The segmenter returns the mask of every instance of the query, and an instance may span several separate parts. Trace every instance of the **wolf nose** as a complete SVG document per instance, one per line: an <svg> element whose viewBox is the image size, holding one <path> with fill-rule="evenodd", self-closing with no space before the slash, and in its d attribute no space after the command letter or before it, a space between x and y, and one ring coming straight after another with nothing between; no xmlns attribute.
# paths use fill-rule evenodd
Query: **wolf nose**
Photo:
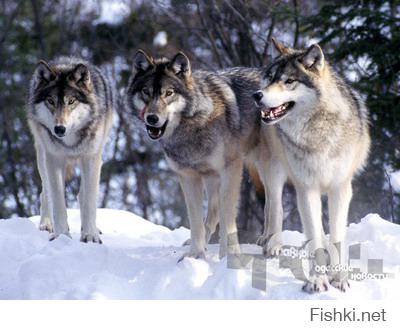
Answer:
<svg viewBox="0 0 400 330"><path fill-rule="evenodd" d="M153 126L157 124L159 120L158 116L153 114L146 116L146 121L149 125L153 125Z"/></svg>
<svg viewBox="0 0 400 330"><path fill-rule="evenodd" d="M62 125L58 125L54 127L54 132L58 137L62 137L64 136L66 131L66 127Z"/></svg>
<svg viewBox="0 0 400 330"><path fill-rule="evenodd" d="M254 93L253 92L253 96L255 100L259 102L263 97L263 93L264 92L258 91Z"/></svg>

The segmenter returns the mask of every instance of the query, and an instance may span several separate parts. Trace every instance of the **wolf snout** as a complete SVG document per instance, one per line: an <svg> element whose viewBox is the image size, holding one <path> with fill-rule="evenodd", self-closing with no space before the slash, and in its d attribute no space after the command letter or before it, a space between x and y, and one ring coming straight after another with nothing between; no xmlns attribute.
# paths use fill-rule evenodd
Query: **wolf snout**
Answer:
<svg viewBox="0 0 400 330"><path fill-rule="evenodd" d="M263 97L263 92L261 91L255 91L257 92L253 93L253 98L254 98L256 102L260 102Z"/></svg>
<svg viewBox="0 0 400 330"><path fill-rule="evenodd" d="M62 125L56 125L54 128L54 132L58 137L62 137L64 136L66 131L66 127Z"/></svg>
<svg viewBox="0 0 400 330"><path fill-rule="evenodd" d="M157 125L157 124L159 121L159 117L157 115L153 114L148 114L150 115L147 115L145 119L147 124L153 126Z"/></svg>

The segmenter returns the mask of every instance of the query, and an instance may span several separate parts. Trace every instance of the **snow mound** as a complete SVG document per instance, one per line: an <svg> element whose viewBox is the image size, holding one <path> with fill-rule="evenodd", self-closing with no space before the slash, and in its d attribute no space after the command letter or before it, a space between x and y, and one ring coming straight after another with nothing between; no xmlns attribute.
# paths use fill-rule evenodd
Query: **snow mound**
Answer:
<svg viewBox="0 0 400 330"><path fill-rule="evenodd" d="M362 253L370 258L383 258L384 271L394 274L394 279L351 281L351 290L344 294L332 288L328 292L312 295L301 292L301 282L295 279L290 270L280 268L278 259L267 260L267 290L263 291L252 287L252 274L250 269L228 269L226 258L218 260L218 245L210 245L207 252L207 260L196 260L189 257L177 264L178 259L189 248L181 245L190 235L189 229L181 228L173 230L151 223L129 212L106 209L99 209L97 214L98 218L98 226L103 232L102 238L104 245L79 243L80 222L78 210L68 210L69 223L73 239L61 237L51 242L48 241L48 233L37 230L39 217L25 218L16 218L0 221L0 299L351 299L377 299L400 298L398 287L398 276L400 272L400 226L388 222L375 215L368 215L358 224L351 224L348 230L349 243L362 243ZM303 241L302 233L285 231L283 236L286 244L298 245ZM260 254L260 248L254 245L243 245L242 250L247 253Z"/></svg>

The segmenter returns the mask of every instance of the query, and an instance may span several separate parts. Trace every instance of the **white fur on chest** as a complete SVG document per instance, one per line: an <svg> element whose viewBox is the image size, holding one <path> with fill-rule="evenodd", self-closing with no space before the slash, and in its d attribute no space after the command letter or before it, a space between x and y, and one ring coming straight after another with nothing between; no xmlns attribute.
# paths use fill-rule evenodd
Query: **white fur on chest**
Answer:
<svg viewBox="0 0 400 330"><path fill-rule="evenodd" d="M50 138L49 133L51 133L39 124L32 121L30 125L36 142L40 144L46 151L54 155L58 155L66 157L78 157L97 153L102 148L105 139L104 128L104 122L100 123L96 130L94 137L85 138L84 140L80 141L79 136L75 133L70 136L65 136L59 143Z"/></svg>
<svg viewBox="0 0 400 330"><path fill-rule="evenodd" d="M351 168L354 160L354 156L351 150L342 150L339 154L332 156L329 150L322 152L310 153L306 152L299 157L299 154L291 153L286 147L285 150L286 157L290 170L292 178L297 181L311 187L317 187L323 191L329 189L327 188L333 185L338 184L348 179L349 173L352 173Z"/></svg>

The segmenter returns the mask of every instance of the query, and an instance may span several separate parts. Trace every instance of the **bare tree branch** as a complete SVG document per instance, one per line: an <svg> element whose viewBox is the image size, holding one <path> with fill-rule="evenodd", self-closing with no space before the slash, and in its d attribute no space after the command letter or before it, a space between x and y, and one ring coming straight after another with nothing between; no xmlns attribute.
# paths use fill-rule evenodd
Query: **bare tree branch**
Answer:
<svg viewBox="0 0 400 330"><path fill-rule="evenodd" d="M221 57L218 51L214 37L213 37L208 28L205 20L202 14L200 4L198 0L196 0L197 9L199 17L201 21L203 27L211 43L212 49L219 66L220 67L222 68L223 67L223 63L221 59Z"/></svg>
<svg viewBox="0 0 400 330"><path fill-rule="evenodd" d="M298 4L297 0L293 0L294 14L294 18L295 28L294 35L293 48L297 48L298 44L299 34L299 17L298 8Z"/></svg>
<svg viewBox="0 0 400 330"><path fill-rule="evenodd" d="M40 54L41 58L46 56L46 50L43 33L43 30L41 22L41 18L40 7L41 7L37 0L31 0L31 3L33 11L34 20L35 32L37 36L39 44Z"/></svg>

